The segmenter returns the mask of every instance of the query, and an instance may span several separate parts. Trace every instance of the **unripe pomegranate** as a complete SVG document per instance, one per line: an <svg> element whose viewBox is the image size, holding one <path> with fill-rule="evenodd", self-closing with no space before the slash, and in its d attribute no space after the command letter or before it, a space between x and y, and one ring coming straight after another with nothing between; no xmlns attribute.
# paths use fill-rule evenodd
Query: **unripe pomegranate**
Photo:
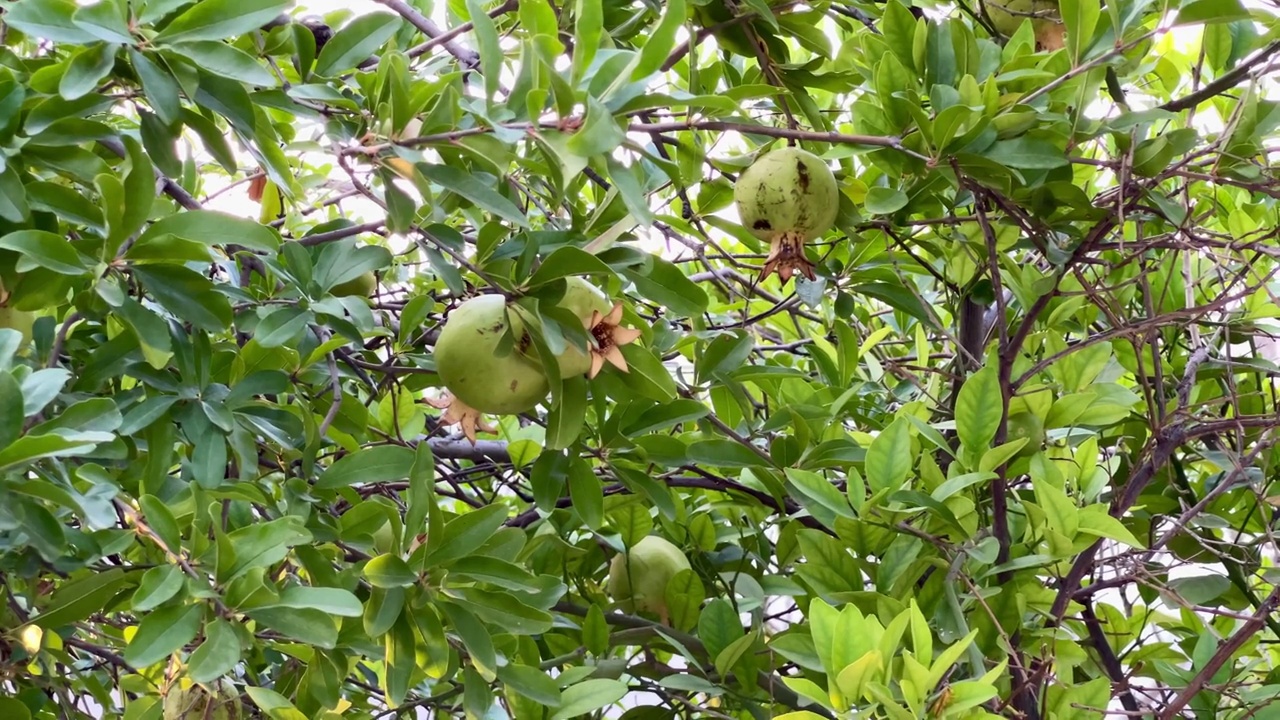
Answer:
<svg viewBox="0 0 1280 720"><path fill-rule="evenodd" d="M616 555L611 561L608 585L609 594L625 612L641 611L659 615L665 623L667 618L666 589L671 579L681 571L691 568L689 561L679 548L662 537L651 535L642 539L626 553Z"/></svg>
<svg viewBox="0 0 1280 720"><path fill-rule="evenodd" d="M361 297L368 298L372 296L377 286L377 279L373 271L368 271L354 278L338 284L330 288L330 293L337 297Z"/></svg>
<svg viewBox="0 0 1280 720"><path fill-rule="evenodd" d="M527 341L523 327L514 314L508 314L504 298L498 295L484 295L464 302L449 314L436 342L434 353L437 370L443 383L454 397L480 412L494 414L514 414L532 409L550 392L549 384L541 368L527 357L519 344ZM514 325L511 329L518 345L501 357L496 354L501 339L508 329L508 317Z"/></svg>
<svg viewBox="0 0 1280 720"><path fill-rule="evenodd" d="M1006 423L1006 442L1010 442L1020 439L1026 439L1027 443L1019 450L1016 457L1024 457L1033 455L1042 449L1046 436L1043 420L1033 412L1023 412L1008 416Z"/></svg>
<svg viewBox="0 0 1280 720"><path fill-rule="evenodd" d="M610 306L604 295L591 283L579 277L566 277L567 289L556 306L574 313L587 327L595 312L605 315L609 312ZM566 343L566 348L557 358L561 377L565 379L587 373L591 366L590 348Z"/></svg>
<svg viewBox="0 0 1280 720"><path fill-rule="evenodd" d="M838 212L839 192L835 177L827 164L815 155L799 148L785 147L766 153L738 177L734 190L734 196L741 222L754 236L771 243L771 250L762 272L762 279L776 271L784 283L797 271L814 280L813 265L804 255L805 243L824 234L834 223Z"/></svg>
<svg viewBox="0 0 1280 720"><path fill-rule="evenodd" d="M1031 20L1038 49L1051 51L1064 48L1065 38L1065 25L1061 15L1058 0L985 0L982 6L996 31L1005 37L1011 37L1019 28L1025 20Z"/></svg>

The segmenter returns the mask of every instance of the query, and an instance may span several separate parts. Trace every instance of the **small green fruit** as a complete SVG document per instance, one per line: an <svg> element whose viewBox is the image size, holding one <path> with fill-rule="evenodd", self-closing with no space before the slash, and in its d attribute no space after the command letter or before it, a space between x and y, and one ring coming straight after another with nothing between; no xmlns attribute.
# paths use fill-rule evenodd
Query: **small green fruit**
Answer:
<svg viewBox="0 0 1280 720"><path fill-rule="evenodd" d="M550 386L540 366L524 355L525 348L513 347L501 357L497 355L499 343L508 329L508 316L515 325L511 330L518 343L526 335L516 315L507 313L504 297L497 295L484 295L464 302L449 314L436 342L434 354L438 374L445 387L457 398L478 412L498 415L524 412L533 408L550 393Z"/></svg>
<svg viewBox="0 0 1280 720"><path fill-rule="evenodd" d="M339 297L361 297L368 298L372 296L377 286L377 279L374 273L370 271L350 280L335 285L329 292L333 295Z"/></svg>
<svg viewBox="0 0 1280 720"><path fill-rule="evenodd" d="M1038 415L1030 412L1024 412L1008 416L1006 424L1006 442L1011 442L1024 438L1028 441L1019 451L1015 457L1026 457L1034 454L1042 449L1046 437L1043 421Z"/></svg>
<svg viewBox="0 0 1280 720"><path fill-rule="evenodd" d="M681 571L691 568L688 559L678 547L661 537L651 535L644 538L625 553L616 555L611 561L608 585L609 594L625 612L645 612L657 614L665 619L667 607L665 593L670 580Z"/></svg>

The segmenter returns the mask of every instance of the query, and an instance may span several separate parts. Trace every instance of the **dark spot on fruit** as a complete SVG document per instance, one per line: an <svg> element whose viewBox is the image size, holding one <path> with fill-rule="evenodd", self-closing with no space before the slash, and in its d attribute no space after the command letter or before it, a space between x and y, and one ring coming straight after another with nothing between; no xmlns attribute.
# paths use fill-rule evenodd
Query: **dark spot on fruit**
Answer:
<svg viewBox="0 0 1280 720"><path fill-rule="evenodd" d="M514 380L512 380L509 387L510 387L510 391L514 393L517 389L518 385L518 381Z"/></svg>
<svg viewBox="0 0 1280 720"><path fill-rule="evenodd" d="M752 228L758 230L768 230L772 229L768 219L763 219L758 219L753 223Z"/></svg>
<svg viewBox="0 0 1280 720"><path fill-rule="evenodd" d="M500 332L504 329L504 325L502 322L498 322L488 328L488 332Z"/></svg>
<svg viewBox="0 0 1280 720"><path fill-rule="evenodd" d="M810 179L807 167L803 161L797 159L797 173L799 186L803 190L808 190Z"/></svg>

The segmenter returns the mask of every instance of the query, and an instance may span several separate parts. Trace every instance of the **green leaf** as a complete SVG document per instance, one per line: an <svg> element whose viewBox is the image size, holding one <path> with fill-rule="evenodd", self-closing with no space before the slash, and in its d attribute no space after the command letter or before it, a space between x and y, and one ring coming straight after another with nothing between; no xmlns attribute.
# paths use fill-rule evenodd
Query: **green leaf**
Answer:
<svg viewBox="0 0 1280 720"><path fill-rule="evenodd" d="M177 553L181 547L181 531L173 514L165 503L152 495L143 495L138 500L138 506L142 513L142 520L164 546L162 550L169 554Z"/></svg>
<svg viewBox="0 0 1280 720"><path fill-rule="evenodd" d="M738 614L730 603L723 598L715 598L703 609L697 626L698 636L705 646L709 655L714 658L744 635Z"/></svg>
<svg viewBox="0 0 1280 720"><path fill-rule="evenodd" d="M610 267L594 255L572 246L565 246L557 249L546 258L524 285L531 290L569 276L592 275L612 275L613 271Z"/></svg>
<svg viewBox="0 0 1280 720"><path fill-rule="evenodd" d="M282 607L299 609L310 608L341 617L360 617L363 613L363 607L358 598L349 591L339 588L293 585L282 591L274 605Z"/></svg>
<svg viewBox="0 0 1280 720"><path fill-rule="evenodd" d="M63 275L80 276L86 274L87 269L81 255L65 238L50 232L39 230L21 230L0 237L0 249L12 250L22 255L17 268L20 273L38 267L43 267Z"/></svg>
<svg viewBox="0 0 1280 720"><path fill-rule="evenodd" d="M205 629L205 641L192 653L188 663L188 673L193 681L200 683L212 682L230 671L241 659L241 649L237 633L228 621L219 618L208 624Z"/></svg>
<svg viewBox="0 0 1280 720"><path fill-rule="evenodd" d="M21 700L11 697L0 697L0 717L4 717L10 720L31 720L31 713L29 709Z"/></svg>
<svg viewBox="0 0 1280 720"><path fill-rule="evenodd" d="M25 222L29 216L29 210L26 190L17 171L13 165L8 165L0 174L0 218L17 223Z"/></svg>
<svg viewBox="0 0 1280 720"><path fill-rule="evenodd" d="M596 476L588 463L579 458L575 458L571 461L568 479L569 492L573 508L588 528L598 529L602 526L604 518L604 502L603 485L600 478Z"/></svg>
<svg viewBox="0 0 1280 720"><path fill-rule="evenodd" d="M627 137L607 107L593 97L588 97L587 102L587 113L581 128L568 139L566 146L571 153L580 157L587 158L611 152L623 143Z"/></svg>
<svg viewBox="0 0 1280 720"><path fill-rule="evenodd" d="M432 567L446 564L468 556L481 547L506 521L508 514L508 508L499 502L461 515L448 522L444 527L443 535L437 541L432 541L432 546L425 556L425 567Z"/></svg>
<svg viewBox="0 0 1280 720"><path fill-rule="evenodd" d="M384 554L371 559L365 566L363 572L364 576L372 586L379 588L409 587L417 581L417 575L402 558L394 555Z"/></svg>
<svg viewBox="0 0 1280 720"><path fill-rule="evenodd" d="M624 375L628 383L641 393L656 400L665 402L676 396L676 386L667 369L659 358L655 356L651 350L633 343L619 347L628 367L628 371Z"/></svg>
<svg viewBox="0 0 1280 720"><path fill-rule="evenodd" d="M73 22L78 27L102 41L115 45L135 43L135 39L131 33L124 8L120 3L103 1L80 7L73 16ZM114 47L111 52L114 56Z"/></svg>
<svg viewBox="0 0 1280 720"><path fill-rule="evenodd" d="M440 606L465 646L472 662L483 675L491 678L495 676L497 667L496 654L492 637L481 622L468 610L452 602L441 602Z"/></svg>
<svg viewBox="0 0 1280 720"><path fill-rule="evenodd" d="M1239 0L1193 0L1182 5L1173 24L1177 26L1199 24L1210 24L1231 22L1250 18L1250 13Z"/></svg>
<svg viewBox="0 0 1280 720"><path fill-rule="evenodd" d="M562 385L562 390L558 404L553 407L546 417L546 448L550 450L560 450L570 447L578 438L584 425L586 411L588 406L587 393L587 380L580 376L565 380Z"/></svg>
<svg viewBox="0 0 1280 720"><path fill-rule="evenodd" d="M418 163L415 167L427 179L464 198L481 208L520 227L528 227L527 220L519 208L488 185L478 180L472 175L454 167L424 163Z"/></svg>
<svg viewBox="0 0 1280 720"><path fill-rule="evenodd" d="M168 24L155 38L155 42L160 44L204 40L220 40L256 30L293 5L293 0L200 0Z"/></svg>
<svg viewBox="0 0 1280 720"><path fill-rule="evenodd" d="M563 691L561 704L549 720L566 720L590 713L618 702L627 694L627 686L620 681L596 677L572 686Z"/></svg>
<svg viewBox="0 0 1280 720"><path fill-rule="evenodd" d="M786 467L785 474L798 491L798 500L821 520L819 513L814 513L815 510L823 510L837 516L854 519L856 516L845 495L828 480L817 473ZM875 444L871 445L874 453Z"/></svg>
<svg viewBox="0 0 1280 720"><path fill-rule="evenodd" d="M66 99L73 100L90 93L110 72L115 64L116 46L105 43L97 43L82 50L73 57L59 83L59 94Z"/></svg>
<svg viewBox="0 0 1280 720"><path fill-rule="evenodd" d="M503 70L503 54L495 24L478 0L464 0L468 17L472 23L480 59L480 68L484 79L485 97L490 99L494 98L500 87L500 77Z"/></svg>
<svg viewBox="0 0 1280 720"><path fill-rule="evenodd" d="M872 215L888 215L894 213L908 205L909 200L908 196L900 190L884 187L872 187L867 193L864 203L865 210Z"/></svg>
<svg viewBox="0 0 1280 720"><path fill-rule="evenodd" d="M1066 45L1074 65L1078 66L1084 58L1084 52L1092 38L1101 14L1101 8L1098 0L1060 0L1059 8L1067 30Z"/></svg>
<svg viewBox="0 0 1280 720"><path fill-rule="evenodd" d="M625 276L635 284L638 291L645 297L664 307L679 316L694 317L706 311L710 301L705 291L691 280L673 264L661 258L654 257L647 271L641 272L628 268L623 271Z"/></svg>
<svg viewBox="0 0 1280 720"><path fill-rule="evenodd" d="M144 573L132 597L131 608L134 612L146 612L172 599L184 585L186 577L185 573L177 565L160 565L149 569Z"/></svg>
<svg viewBox="0 0 1280 720"><path fill-rule="evenodd" d="M1062 489L1054 486L1047 481L1039 478L1033 473L1032 482L1036 499L1046 514L1049 527L1061 533L1068 539L1073 539L1079 528L1078 510L1075 504Z"/></svg>
<svg viewBox="0 0 1280 720"><path fill-rule="evenodd" d="M693 443L688 447L688 456L691 461L724 468L747 467L759 466L766 467L772 465L768 459L735 441L729 440L706 440Z"/></svg>
<svg viewBox="0 0 1280 720"><path fill-rule="evenodd" d="M911 453L910 422L903 417L898 417L873 440L867 451L865 463L865 474L866 480L873 493L885 490L896 490L904 484L914 464L914 458Z"/></svg>
<svg viewBox="0 0 1280 720"><path fill-rule="evenodd" d="M331 76L346 72L374 54L398 31L402 24L400 16L383 12L374 12L359 16L335 33L325 45L316 61L313 72L320 76Z"/></svg>
<svg viewBox="0 0 1280 720"><path fill-rule="evenodd" d="M199 631L204 613L204 606L199 604L188 604L162 609L154 612L143 618L136 632L123 653L124 660L136 668L144 668L166 659L194 639Z"/></svg>
<svg viewBox="0 0 1280 720"><path fill-rule="evenodd" d="M69 438L54 434L26 435L13 442L7 447L0 451L0 470L5 470L25 464L41 458L74 456L94 449L98 443L110 439L109 435Z"/></svg>
<svg viewBox="0 0 1280 720"><path fill-rule="evenodd" d="M184 112L189 112L182 109L179 96L180 88L172 75L151 57L131 47L129 53L131 61L141 83L147 99L155 113L163 125L172 126ZM204 116L191 114L209 122ZM198 133L201 128L195 127Z"/></svg>
<svg viewBox="0 0 1280 720"><path fill-rule="evenodd" d="M273 720L308 720L308 715L302 713L284 696L270 689L248 685L245 689L251 700Z"/></svg>
<svg viewBox="0 0 1280 720"><path fill-rule="evenodd" d="M267 567L281 561L287 554L289 548L312 541L312 534L305 526L301 518L294 516L285 516L268 522L250 525L228 534L227 538L236 555L232 562L224 564L219 558L218 578L220 582L228 582L254 568Z"/></svg>
<svg viewBox="0 0 1280 720"><path fill-rule="evenodd" d="M664 3L665 9L660 21L640 47L640 52L636 58L631 80L636 81L646 78L660 69L668 56L674 48L677 34L687 17L685 0L669 0Z"/></svg>
<svg viewBox="0 0 1280 720"><path fill-rule="evenodd" d="M22 436L23 426L26 415L23 410L23 400L21 386L11 373L0 371L0 451Z"/></svg>
<svg viewBox="0 0 1280 720"><path fill-rule="evenodd" d="M670 625L678 630L686 631L695 626L699 618L702 604L706 597L705 587L694 570L680 570L668 583L665 593Z"/></svg>
<svg viewBox="0 0 1280 720"><path fill-rule="evenodd" d="M416 669L416 640L411 619L403 614L384 637L384 655L386 659L387 669L384 685L387 702L392 708L401 705L408 691L411 679Z"/></svg>
<svg viewBox="0 0 1280 720"><path fill-rule="evenodd" d="M332 649L337 645L338 629L330 615L318 610L310 609L280 608L265 608L247 611L248 615L257 622L294 640L321 648Z"/></svg>
<svg viewBox="0 0 1280 720"><path fill-rule="evenodd" d="M48 606L30 620L31 625L48 630L62 627L82 620L103 609L109 601L121 591L137 581L137 573L128 573L119 567L102 572L95 572L63 584L52 593L48 601Z"/></svg>
<svg viewBox="0 0 1280 720"><path fill-rule="evenodd" d="M316 489L331 489L350 486L358 483L365 484L400 481L408 478L415 461L415 452L408 448L392 445L384 445L361 449L338 460L320 475L315 484Z"/></svg>
<svg viewBox="0 0 1280 720"><path fill-rule="evenodd" d="M1108 513L1108 506L1104 504L1088 505L1078 511L1078 532L1113 540L1137 549L1146 549L1146 545L1139 540L1121 521Z"/></svg>
<svg viewBox="0 0 1280 720"><path fill-rule="evenodd" d="M5 7L4 22L28 35L59 43L86 44L93 41L96 37L75 23L73 19L79 5L73 0L41 0L37 2L23 2L10 4Z"/></svg>
<svg viewBox="0 0 1280 720"><path fill-rule="evenodd" d="M1046 141L1025 137L1020 137L1015 139L998 141L983 153L988 160L1016 169L1044 170L1067 166L1069 162L1065 153L1057 147Z"/></svg>
<svg viewBox="0 0 1280 720"><path fill-rule="evenodd" d="M962 445L976 453L981 453L989 449L999 427L1002 414L1002 398L996 367L986 366L966 379L957 397L955 411L956 430Z"/></svg>
<svg viewBox="0 0 1280 720"><path fill-rule="evenodd" d="M264 87L274 87L279 84L277 78L261 63L254 57L232 45L217 41L206 40L180 43L172 46L174 51L188 58L204 69L247 84Z"/></svg>
<svg viewBox="0 0 1280 720"><path fill-rule="evenodd" d="M214 247L236 244L255 250L266 252L275 252L280 244L279 234L274 230L255 222L213 210L189 210L165 217L152 224L140 237L138 241L168 234Z"/></svg>
<svg viewBox="0 0 1280 720"><path fill-rule="evenodd" d="M515 664L510 664L498 669L498 675L499 679L522 696L548 707L558 707L561 703L561 693L557 683L544 672L536 668L525 665Z"/></svg>

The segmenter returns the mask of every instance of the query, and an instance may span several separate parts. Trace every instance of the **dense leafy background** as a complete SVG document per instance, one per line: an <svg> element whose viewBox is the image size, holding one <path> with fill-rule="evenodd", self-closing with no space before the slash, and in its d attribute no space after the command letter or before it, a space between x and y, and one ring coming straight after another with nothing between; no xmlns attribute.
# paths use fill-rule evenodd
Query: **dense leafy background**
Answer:
<svg viewBox="0 0 1280 720"><path fill-rule="evenodd" d="M1274 14L1230 0L1062 0L1065 47L1038 51L1030 23L1005 40L972 5L888 2L379 0L374 12L329 14L329 33L284 0L22 0L0 3L0 276L10 309L38 313L32 340L0 330L0 717L160 716L163 697L195 682L239 692L245 713L278 718L425 716L559 720L599 712L630 717L1094 718L1106 709L1155 717L1280 718L1275 554L1277 197L1271 162L1280 115L1270 74L1280 42ZM555 346L563 334L549 311L567 275L585 275L625 307L625 324L644 331L624 352L630 369L558 382L539 413L501 419L473 445L441 421L431 347L449 310L477 292L505 292ZM810 247L818 281L754 280L768 248L734 222L732 181L759 151L795 142L830 161L843 190L837 227ZM620 613L604 589L609 558L651 533L680 544L694 566L668 587L668 618ZM381 277L371 300L329 292L369 269Z"/></svg>

